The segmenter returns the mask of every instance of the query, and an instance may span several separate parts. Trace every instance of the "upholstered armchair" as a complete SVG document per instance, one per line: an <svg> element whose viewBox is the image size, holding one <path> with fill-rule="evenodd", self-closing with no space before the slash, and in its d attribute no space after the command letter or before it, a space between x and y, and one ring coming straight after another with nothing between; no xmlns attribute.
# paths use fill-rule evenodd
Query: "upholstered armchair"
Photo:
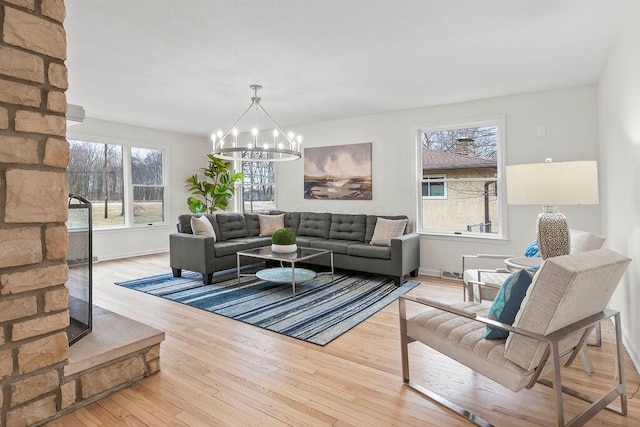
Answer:
<svg viewBox="0 0 640 427"><path fill-rule="evenodd" d="M476 301L481 302L484 300L492 301L497 293L501 285L511 273L505 266L504 260L515 256L511 255L488 254L462 255L463 287L463 300ZM580 230L570 229L570 241L572 254L591 250L600 249L603 245L606 239L601 236ZM475 264L483 262L484 268L477 268ZM496 267L493 268L487 268L487 261ZM599 341L599 328L598 330L598 343ZM496 262L501 263L496 266Z"/></svg>
<svg viewBox="0 0 640 427"><path fill-rule="evenodd" d="M607 249L600 249L546 259L534 277L512 325L499 322L487 317L489 306L471 301L448 305L427 299L404 296L399 297L403 381L406 385L479 425L491 425L484 420L420 385L410 380L409 343L419 342L430 347L515 392L530 388L539 383L553 387L556 425L581 425L619 397L621 408L608 408L625 416L627 410L619 312L606 309L609 300L631 259ZM615 317L617 373L615 382L605 394L597 398L588 397L571 389L562 383L561 365L569 366L582 348L587 337L600 321ZM591 403L584 411L566 424L564 417L563 392ZM508 331L508 338L493 340L485 339L486 326ZM425 307L423 311L408 317L406 305L410 303ZM421 365L413 368L424 370L430 367ZM455 366L451 365L451 376L455 375ZM553 381L542 378L550 373Z"/></svg>

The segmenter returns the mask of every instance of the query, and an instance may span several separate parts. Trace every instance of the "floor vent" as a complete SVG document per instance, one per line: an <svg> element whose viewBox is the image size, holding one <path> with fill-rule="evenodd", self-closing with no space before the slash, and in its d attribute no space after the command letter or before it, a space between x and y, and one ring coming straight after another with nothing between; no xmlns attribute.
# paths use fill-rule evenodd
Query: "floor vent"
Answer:
<svg viewBox="0 0 640 427"><path fill-rule="evenodd" d="M454 272L445 270L441 270L441 272L440 276L442 279L461 280L462 278L462 274L458 272Z"/></svg>

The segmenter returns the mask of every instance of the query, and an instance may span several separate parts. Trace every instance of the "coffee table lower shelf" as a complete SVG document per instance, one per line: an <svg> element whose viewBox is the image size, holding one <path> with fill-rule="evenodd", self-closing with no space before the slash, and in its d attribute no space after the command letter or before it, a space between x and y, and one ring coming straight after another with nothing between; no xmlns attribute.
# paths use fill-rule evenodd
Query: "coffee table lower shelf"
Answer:
<svg viewBox="0 0 640 427"><path fill-rule="evenodd" d="M276 267L272 268L268 268L260 270L255 273L259 279L276 283L300 283L314 279L317 275L315 271L302 268L280 267Z"/></svg>

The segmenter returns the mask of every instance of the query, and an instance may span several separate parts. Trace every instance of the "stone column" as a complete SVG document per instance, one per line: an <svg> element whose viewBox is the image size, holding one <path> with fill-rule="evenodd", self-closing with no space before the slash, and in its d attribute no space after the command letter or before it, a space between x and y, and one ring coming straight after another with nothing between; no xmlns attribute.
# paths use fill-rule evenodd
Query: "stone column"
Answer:
<svg viewBox="0 0 640 427"><path fill-rule="evenodd" d="M24 426L43 423L61 409L63 373L69 350L65 329L69 321L65 284L68 274L66 262L66 229L68 189L66 175L68 159L68 144L65 139L67 71L64 62L66 58L66 36L63 26L65 11L63 0L0 0L0 404L0 427Z"/></svg>

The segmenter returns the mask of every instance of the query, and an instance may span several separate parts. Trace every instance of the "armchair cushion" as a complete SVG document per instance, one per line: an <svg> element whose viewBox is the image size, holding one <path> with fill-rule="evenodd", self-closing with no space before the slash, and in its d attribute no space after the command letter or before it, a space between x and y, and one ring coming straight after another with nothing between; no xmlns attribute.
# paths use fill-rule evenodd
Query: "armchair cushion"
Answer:
<svg viewBox="0 0 640 427"><path fill-rule="evenodd" d="M496 295L488 315L488 318L507 324L512 325L519 310L528 288L532 281L534 271L524 269L514 273L507 278ZM507 331L487 326L485 337L487 339L506 339L509 333Z"/></svg>
<svg viewBox="0 0 640 427"><path fill-rule="evenodd" d="M629 263L630 259L607 249L599 249L571 255L549 258L544 261L539 271L535 276L512 326L543 335L549 334L577 321L604 310ZM546 345L532 338L511 333L506 341L505 357L527 370L535 368L543 355ZM560 350L574 346L581 336L572 336L560 343Z"/></svg>
<svg viewBox="0 0 640 427"><path fill-rule="evenodd" d="M537 240L534 240L527 248L522 256L527 257L537 257L541 256L540 254Z"/></svg>

